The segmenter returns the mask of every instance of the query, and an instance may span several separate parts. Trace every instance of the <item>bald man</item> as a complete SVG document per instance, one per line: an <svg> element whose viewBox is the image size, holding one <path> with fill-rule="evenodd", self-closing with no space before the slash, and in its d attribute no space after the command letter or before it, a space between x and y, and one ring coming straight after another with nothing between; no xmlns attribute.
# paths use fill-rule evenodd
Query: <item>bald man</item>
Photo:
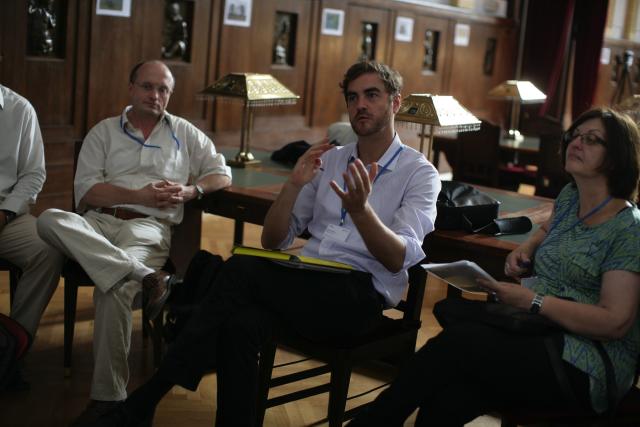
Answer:
<svg viewBox="0 0 640 427"><path fill-rule="evenodd" d="M41 238L79 263L95 283L94 300L96 311L94 330L94 368L89 405L73 425L80 426L90 424L101 414L126 398L129 373L127 360L130 344L134 298L144 287L147 312L152 319L158 315L171 290L171 275L161 270L169 254L172 226L182 221L184 203L230 185L231 172L209 138L186 120L170 114L165 110L174 88L174 78L167 66L158 60L137 64L131 71L128 87L130 102L121 115L101 121L86 136L79 156L74 186L77 214L54 209L45 212L38 218L38 231Z"/></svg>

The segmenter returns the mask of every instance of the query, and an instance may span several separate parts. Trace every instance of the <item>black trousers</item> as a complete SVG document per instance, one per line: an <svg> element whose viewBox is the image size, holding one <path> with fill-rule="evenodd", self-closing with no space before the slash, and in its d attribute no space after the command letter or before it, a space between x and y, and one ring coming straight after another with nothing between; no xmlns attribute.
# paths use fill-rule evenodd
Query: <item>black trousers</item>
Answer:
<svg viewBox="0 0 640 427"><path fill-rule="evenodd" d="M415 409L419 408L415 426L462 426L483 414L509 408L554 409L575 407L576 403L566 397L557 381L542 338L528 335L518 335L477 323L463 323L449 326L426 344L403 369L391 386L380 394L372 406L350 423L349 427L399 427ZM571 365L563 363L580 408L590 408L589 377ZM558 344L562 352L562 337L558 336Z"/></svg>
<svg viewBox="0 0 640 427"><path fill-rule="evenodd" d="M308 339L331 342L343 342L371 331L378 326L382 318L382 299L372 285L371 275L363 272L333 273L312 271L282 266L266 259L246 256L234 256L225 262L209 292L167 353L158 371L159 377L194 391L206 369L215 361L218 377L218 393L217 426L250 426L255 424L255 411L259 353L262 345L282 328L290 328Z"/></svg>

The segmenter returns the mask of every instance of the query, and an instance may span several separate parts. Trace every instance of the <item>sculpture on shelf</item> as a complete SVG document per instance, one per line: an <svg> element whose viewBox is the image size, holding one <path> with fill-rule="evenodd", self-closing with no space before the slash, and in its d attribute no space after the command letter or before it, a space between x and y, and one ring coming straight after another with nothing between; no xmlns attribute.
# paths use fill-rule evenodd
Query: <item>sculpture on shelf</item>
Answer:
<svg viewBox="0 0 640 427"><path fill-rule="evenodd" d="M288 63L287 60L289 47L290 31L291 31L290 18L289 14L284 14L278 13L276 20L275 36L273 52L273 64L280 65L293 65Z"/></svg>
<svg viewBox="0 0 640 427"><path fill-rule="evenodd" d="M361 53L359 59L362 60L374 60L374 25L370 23L366 22L363 25L363 37L361 47Z"/></svg>
<svg viewBox="0 0 640 427"><path fill-rule="evenodd" d="M166 15L164 27L164 43L161 49L163 59L175 58L186 59L186 55L188 50L188 25L186 21L183 17L178 3L170 0L166 5Z"/></svg>
<svg viewBox="0 0 640 427"><path fill-rule="evenodd" d="M633 94L633 87L631 74L630 72L634 62L634 52L631 50L625 50L622 56L617 54L615 57L616 65L614 68L614 79L616 86L611 102L612 105L618 104L626 97L625 92L629 92L629 96Z"/></svg>
<svg viewBox="0 0 640 427"><path fill-rule="evenodd" d="M495 38L488 38L484 57L483 66L483 73L486 75L492 75L494 66L497 41Z"/></svg>
<svg viewBox="0 0 640 427"><path fill-rule="evenodd" d="M29 53L36 55L48 55L54 52L54 37L56 26L56 18L53 6L53 0L30 0L28 8L29 30Z"/></svg>
<svg viewBox="0 0 640 427"><path fill-rule="evenodd" d="M435 33L431 30L425 30L424 46L424 50L425 50L423 62L423 69L430 71L435 71L435 46L436 38Z"/></svg>

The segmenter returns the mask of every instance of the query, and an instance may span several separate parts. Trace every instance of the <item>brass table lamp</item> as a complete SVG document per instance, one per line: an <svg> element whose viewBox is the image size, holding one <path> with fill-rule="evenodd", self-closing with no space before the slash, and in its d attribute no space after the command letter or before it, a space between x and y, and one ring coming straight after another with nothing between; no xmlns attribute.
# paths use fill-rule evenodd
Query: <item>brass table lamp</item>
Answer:
<svg viewBox="0 0 640 427"><path fill-rule="evenodd" d="M471 131L476 131L480 129L481 122L472 114L461 105L456 99L451 96L443 96L427 94L412 94L403 99L399 110L395 117L396 121L401 121L415 123L421 125L420 140L420 152L423 152L425 132L425 126L429 125L430 127L427 144L427 159L432 162L432 146L435 127L439 127L446 131L449 130L458 132Z"/></svg>
<svg viewBox="0 0 640 427"><path fill-rule="evenodd" d="M489 98L507 100L512 101L510 117L510 127L508 131L507 138L518 140L522 140L523 138L518 129L519 118L520 114L520 104L530 104L541 103L546 100L546 95L542 92L532 83L528 81L507 80L489 91Z"/></svg>
<svg viewBox="0 0 640 427"><path fill-rule="evenodd" d="M228 159L227 163L234 167L245 167L246 165L260 163L250 151L250 144L253 125L253 111L255 107L263 107L295 104L300 97L292 92L271 75L267 74L245 73L230 73L202 91L200 95L206 97L219 97L239 101L243 103L240 149L234 159Z"/></svg>

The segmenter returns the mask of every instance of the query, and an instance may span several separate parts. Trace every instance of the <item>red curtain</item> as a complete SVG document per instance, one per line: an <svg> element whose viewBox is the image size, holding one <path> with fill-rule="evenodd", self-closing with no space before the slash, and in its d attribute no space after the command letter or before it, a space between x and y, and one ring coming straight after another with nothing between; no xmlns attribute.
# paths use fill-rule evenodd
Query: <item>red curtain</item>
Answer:
<svg viewBox="0 0 640 427"><path fill-rule="evenodd" d="M591 0L587 1L565 0L530 0L527 15L527 26L523 57L522 80L532 80L547 96L546 102L536 109L539 116L550 116L560 121L562 114L561 107L571 101L574 117L590 108L595 94L599 61L603 40L607 14L608 0ZM575 42L574 66L572 100L564 100L565 88L562 83L567 81L567 76L571 41Z"/></svg>
<svg viewBox="0 0 640 427"><path fill-rule="evenodd" d="M576 43L574 73L572 109L574 120L580 114L590 108L594 99L601 51L603 43L608 7L608 0L577 1L574 22L574 39Z"/></svg>

